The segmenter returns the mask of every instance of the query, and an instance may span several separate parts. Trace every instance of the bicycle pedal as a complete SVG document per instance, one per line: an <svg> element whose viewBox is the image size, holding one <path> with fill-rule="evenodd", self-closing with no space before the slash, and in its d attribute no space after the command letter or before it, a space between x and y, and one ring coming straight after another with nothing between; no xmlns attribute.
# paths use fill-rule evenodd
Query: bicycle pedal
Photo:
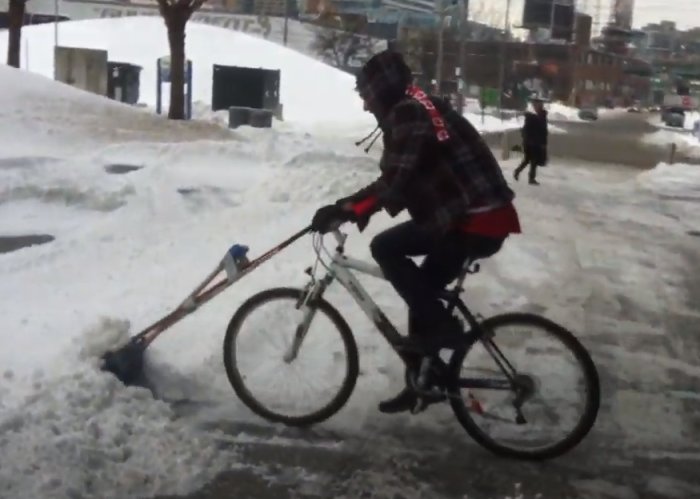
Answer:
<svg viewBox="0 0 700 499"><path fill-rule="evenodd" d="M428 391L416 391L418 396L414 405L411 409L411 414L417 414L424 411L430 405L446 401L448 398L444 393L437 391L430 390Z"/></svg>
<svg viewBox="0 0 700 499"><path fill-rule="evenodd" d="M415 415L420 413L421 412L422 412L427 408L429 404L424 398L420 397L419 397L416 402L410 410L411 414Z"/></svg>

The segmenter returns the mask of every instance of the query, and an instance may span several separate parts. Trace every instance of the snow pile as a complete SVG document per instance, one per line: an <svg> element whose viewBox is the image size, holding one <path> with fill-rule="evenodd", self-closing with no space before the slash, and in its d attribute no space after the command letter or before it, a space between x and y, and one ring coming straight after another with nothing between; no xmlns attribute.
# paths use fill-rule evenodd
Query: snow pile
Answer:
<svg viewBox="0 0 700 499"><path fill-rule="evenodd" d="M197 121L186 122L169 120L139 108L127 105L71 87L44 77L6 66L0 66L0 117L13 125L0 127L0 138L12 146L5 149L15 154L25 154L36 158L43 157L50 159L56 148L66 151L91 150L96 141L106 144L118 142L146 141L163 142L204 138L211 140L231 140L235 138L235 134L212 123ZM34 141L16 139L25 134L30 134Z"/></svg>
<svg viewBox="0 0 700 499"><path fill-rule="evenodd" d="M570 107L559 102L553 102L545 105L548 112L548 119L556 121L582 121L578 114L579 109Z"/></svg>
<svg viewBox="0 0 700 499"><path fill-rule="evenodd" d="M652 133L646 134L641 138L645 142L669 147L675 142L679 154L689 157L700 157L700 141L690 133L682 131L677 131L672 128L664 128Z"/></svg>
<svg viewBox="0 0 700 499"><path fill-rule="evenodd" d="M211 107L213 65L232 65L281 70L280 100L284 107L285 120L298 123L313 124L331 122L371 124L371 117L363 111L361 101L354 90L354 77L293 50L245 33L198 23L191 22L187 24L186 41L186 54L193 64L193 100L202 102ZM108 50L108 60L135 64L143 67L140 75L140 100L153 108L156 101L156 59L169 53L166 27L159 17L130 17L66 22L60 24L59 45ZM54 31L51 23L23 27L23 50L28 50L28 65L22 68L53 78L53 54ZM0 31L0 52L6 53L7 34Z"/></svg>
<svg viewBox="0 0 700 499"><path fill-rule="evenodd" d="M34 373L31 386L15 405L4 409L0 418L0 448L6 457L0 470L3 497L132 497L161 493L183 493L201 486L232 461L232 453L220 450L213 433L205 433L178 421L169 405L154 399L149 390L138 388L126 388L112 376L95 371L95 352L76 346L74 350L62 352L66 364L54 364ZM126 337L127 323L105 320L86 333L85 340L93 341L106 340L106 344L113 344L113 337ZM3 384L13 382L13 375L8 370Z"/></svg>

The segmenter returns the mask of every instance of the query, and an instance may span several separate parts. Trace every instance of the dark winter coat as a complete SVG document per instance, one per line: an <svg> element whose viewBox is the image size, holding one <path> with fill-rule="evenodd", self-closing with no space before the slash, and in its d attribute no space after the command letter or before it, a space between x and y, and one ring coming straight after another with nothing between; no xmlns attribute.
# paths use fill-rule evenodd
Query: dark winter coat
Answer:
<svg viewBox="0 0 700 499"><path fill-rule="evenodd" d="M357 90L368 103L383 133L384 149L380 163L381 174L377 180L347 200L358 200L372 195L378 197L378 207L383 208L393 217L405 208L417 223L433 233L442 234L465 221L473 210L482 207L503 206L514 198L514 192L509 188L498 163L488 146L474 127L445 101L434 97L429 98L441 115L450 138L444 142L438 141L432 118L423 104L406 94L411 81L411 72L399 54L387 50L374 56L362 69L357 78Z"/></svg>
<svg viewBox="0 0 700 499"><path fill-rule="evenodd" d="M547 161L547 153L548 131L547 112L543 109L540 113L525 112L525 121L522 130L523 147L526 157L537 165L542 166L546 165Z"/></svg>
<svg viewBox="0 0 700 499"><path fill-rule="evenodd" d="M525 121L522 130L522 136L524 145L547 146L548 138L548 130L547 111L543 110L539 113L525 112Z"/></svg>

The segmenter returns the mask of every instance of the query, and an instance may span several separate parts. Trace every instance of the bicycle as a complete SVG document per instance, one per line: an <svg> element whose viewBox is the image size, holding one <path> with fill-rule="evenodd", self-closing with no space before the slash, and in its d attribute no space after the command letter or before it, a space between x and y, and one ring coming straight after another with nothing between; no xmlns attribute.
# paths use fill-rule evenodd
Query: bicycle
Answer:
<svg viewBox="0 0 700 499"><path fill-rule="evenodd" d="M598 372L588 352L571 332L547 318L531 313L505 313L486 319L473 315L460 297L466 276L479 271L479 263L468 261L453 287L444 291L440 297L451 314L458 312L469 327L464 333L463 343L454 348L447 363L437 354L424 355L416 366L415 353L406 352L404 339L356 278L352 271L384 279L379 267L345 255L346 235L336 228L332 233L337 243L335 254L331 255L323 245L323 236L314 235L314 247L317 257L315 264L305 270L311 280L302 288L278 287L262 291L250 297L236 310L228 325L223 346L226 374L235 392L246 406L261 418L291 426L308 426L324 421L338 412L346 403L354 390L359 374L358 348L351 329L338 310L322 296L335 279L344 287L406 365L406 383L418 396L419 403L412 412L418 413L433 403L444 400L449 402L454 415L472 439L495 454L524 459L548 459L564 454L580 443L594 426L600 405L600 386ZM242 359L249 359L259 368L261 361L250 356L238 359L238 341L242 328L251 314L266 305L283 300L293 302L294 310L301 316L294 329L294 338L284 354L284 362L289 365L297 360L313 319L320 314L326 316L340 335L346 364L341 387L324 406L312 412L294 415L279 412L258 400L249 387L249 379L238 370ZM533 400L540 387L538 379L528 374L519 373L495 342L497 332L507 326L527 326L537 328L556 338L580 365L585 379L585 409L569 434L549 445L523 449L506 442L501 443L479 427L475 420L510 422L510 418L489 414L472 391L481 390L510 392L515 425L521 427L528 422L522 409L527 401ZM482 345L501 373L498 377L460 377L460 366L477 345ZM327 274L319 279L314 276L319 262L326 268ZM321 248L331 257L330 265L322 261ZM466 401L461 395L462 388L469 390ZM556 357L551 359L551 365L558 361ZM334 357L334 364L341 359Z"/></svg>

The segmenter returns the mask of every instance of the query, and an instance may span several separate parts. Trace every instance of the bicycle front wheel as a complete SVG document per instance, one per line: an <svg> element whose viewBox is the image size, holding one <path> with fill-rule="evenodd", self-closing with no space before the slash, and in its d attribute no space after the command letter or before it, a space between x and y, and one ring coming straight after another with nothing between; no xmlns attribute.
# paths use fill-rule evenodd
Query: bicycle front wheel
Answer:
<svg viewBox="0 0 700 499"><path fill-rule="evenodd" d="M547 459L559 456L576 446L590 431L596 420L600 404L600 388L598 372L588 352L572 333L563 327L541 316L525 313L509 313L487 319L481 325L485 336L467 348L455 351L450 362L451 379L450 402L457 419L473 439L496 454L523 459Z"/></svg>
<svg viewBox="0 0 700 499"><path fill-rule="evenodd" d="M324 299L316 300L311 307L311 316L304 315L306 307L298 307L303 297L303 290L290 288L275 288L255 294L240 306L229 323L223 344L224 362L228 378L234 390L243 403L256 414L270 421L293 426L308 426L325 420L340 410L348 400L356 384L359 366L357 346L348 325L337 310ZM303 340L298 340L303 331ZM306 399L316 399L313 403Z"/></svg>

